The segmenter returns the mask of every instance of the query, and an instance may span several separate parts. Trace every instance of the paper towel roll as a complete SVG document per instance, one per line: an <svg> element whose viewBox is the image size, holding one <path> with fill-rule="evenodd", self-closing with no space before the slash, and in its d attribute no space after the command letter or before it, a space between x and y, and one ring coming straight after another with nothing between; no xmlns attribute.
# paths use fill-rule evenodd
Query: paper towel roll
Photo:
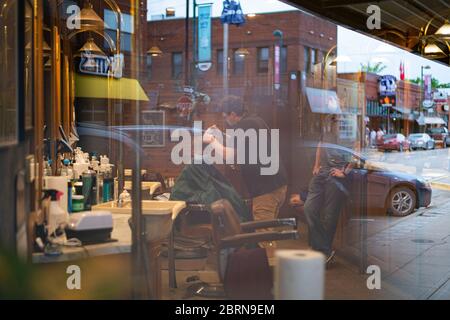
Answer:
<svg viewBox="0 0 450 320"><path fill-rule="evenodd" d="M276 300L321 300L324 296L325 257L322 253L313 251L297 250L277 250L275 254L276 260L274 285Z"/></svg>
<svg viewBox="0 0 450 320"><path fill-rule="evenodd" d="M60 207L64 210L68 212L68 180L66 176L47 176L45 177L44 178L44 189L54 189L59 191L63 193L63 194L59 202Z"/></svg>

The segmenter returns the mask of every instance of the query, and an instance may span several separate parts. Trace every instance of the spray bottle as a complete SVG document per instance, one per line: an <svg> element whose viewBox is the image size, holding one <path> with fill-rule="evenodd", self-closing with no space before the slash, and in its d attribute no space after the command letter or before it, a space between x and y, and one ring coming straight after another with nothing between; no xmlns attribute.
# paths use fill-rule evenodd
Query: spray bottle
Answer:
<svg viewBox="0 0 450 320"><path fill-rule="evenodd" d="M47 190L44 190L44 199L51 198L50 206L47 219L47 227L48 235L51 236L58 228L67 224L68 218L68 213L60 207L59 202L60 198L63 193L57 190L51 189Z"/></svg>

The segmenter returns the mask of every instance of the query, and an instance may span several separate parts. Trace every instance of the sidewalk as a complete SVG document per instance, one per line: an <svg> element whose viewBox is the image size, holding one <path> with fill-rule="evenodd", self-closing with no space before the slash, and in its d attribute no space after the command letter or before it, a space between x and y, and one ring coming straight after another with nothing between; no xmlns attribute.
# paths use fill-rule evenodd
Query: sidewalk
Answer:
<svg viewBox="0 0 450 320"><path fill-rule="evenodd" d="M363 287L359 292L354 292L354 298L358 298L409 299L450 299L450 204L447 200L450 196L450 192L440 191L431 207L421 210L386 229L369 235L363 243L367 251L367 265L378 265L381 269L381 290L375 293ZM353 255L360 256L360 242L353 244L345 250L352 251ZM359 272L356 268L347 262L347 268ZM368 275L363 278L367 279Z"/></svg>

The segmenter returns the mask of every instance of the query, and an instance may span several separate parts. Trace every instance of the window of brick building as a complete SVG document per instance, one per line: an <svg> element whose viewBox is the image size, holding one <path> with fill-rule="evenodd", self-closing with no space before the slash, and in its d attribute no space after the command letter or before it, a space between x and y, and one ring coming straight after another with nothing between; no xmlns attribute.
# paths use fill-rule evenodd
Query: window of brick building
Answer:
<svg viewBox="0 0 450 320"><path fill-rule="evenodd" d="M258 48L257 71L259 73L268 73L269 69L269 49L268 47L264 47L262 48Z"/></svg>
<svg viewBox="0 0 450 320"><path fill-rule="evenodd" d="M233 50L233 74L236 75L243 75L245 70L245 56L239 55L237 52L238 49L234 49L236 50Z"/></svg>
<svg viewBox="0 0 450 320"><path fill-rule="evenodd" d="M281 48L280 57L280 72L282 73L286 73L287 71L287 48L288 47L284 46Z"/></svg>
<svg viewBox="0 0 450 320"><path fill-rule="evenodd" d="M219 49L218 51L217 49L216 59L217 57L216 69L217 67L216 71L218 75L222 75L223 73L223 56L224 54L223 49Z"/></svg>
<svg viewBox="0 0 450 320"><path fill-rule="evenodd" d="M125 52L131 52L134 50L132 40L133 35L134 31L134 17L128 14L122 13L123 21L123 25L121 25L121 50ZM112 11L108 9L104 9L105 28L106 28L105 32L115 41L116 39L117 25L116 14ZM105 40L105 48L109 48L108 44Z"/></svg>
<svg viewBox="0 0 450 320"><path fill-rule="evenodd" d="M181 76L183 71L183 53L181 52L173 52L172 55L172 78L175 79L180 79Z"/></svg>
<svg viewBox="0 0 450 320"><path fill-rule="evenodd" d="M311 55L311 48L306 46L304 48L304 71L308 73L311 71L311 64L312 60Z"/></svg>
<svg viewBox="0 0 450 320"><path fill-rule="evenodd" d="M147 79L151 79L152 75L152 57L151 55L147 55L146 60L146 75Z"/></svg>

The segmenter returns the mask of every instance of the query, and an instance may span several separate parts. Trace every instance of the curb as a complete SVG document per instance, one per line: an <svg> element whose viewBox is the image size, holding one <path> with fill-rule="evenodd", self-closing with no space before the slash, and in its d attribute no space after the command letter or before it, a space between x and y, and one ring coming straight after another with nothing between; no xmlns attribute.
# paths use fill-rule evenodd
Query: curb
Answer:
<svg viewBox="0 0 450 320"><path fill-rule="evenodd" d="M450 191L450 184L438 182L431 182L432 187L433 187L440 190Z"/></svg>

